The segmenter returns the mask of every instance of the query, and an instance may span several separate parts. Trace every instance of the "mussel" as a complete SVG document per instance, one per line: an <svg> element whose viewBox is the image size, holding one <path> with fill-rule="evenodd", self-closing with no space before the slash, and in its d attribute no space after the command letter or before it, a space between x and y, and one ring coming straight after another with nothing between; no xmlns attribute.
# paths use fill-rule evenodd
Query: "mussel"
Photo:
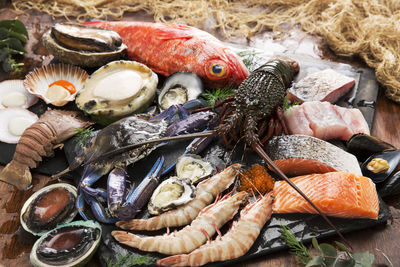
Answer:
<svg viewBox="0 0 400 267"><path fill-rule="evenodd" d="M27 231L35 235L41 235L65 223L71 222L77 213L75 206L75 201L77 197L77 189L71 185L63 183L59 183L53 185L47 186L33 194L24 204L21 210L20 221L23 228Z"/></svg>
<svg viewBox="0 0 400 267"><path fill-rule="evenodd" d="M384 181L393 174L393 172L397 170L400 162L400 150L391 150L393 151L388 151L380 153L375 154L371 156L363 163L361 167L363 175L372 179L376 183L380 183Z"/></svg>
<svg viewBox="0 0 400 267"><path fill-rule="evenodd" d="M51 231L43 235L37 240L32 248L30 256L30 260L33 265L38 267L48 266L84 266L94 254L100 242L102 232L101 227L97 222L91 221L77 221L62 225Z"/></svg>
<svg viewBox="0 0 400 267"><path fill-rule="evenodd" d="M98 67L108 63L108 62L120 59L125 57L127 46L123 44L120 36L115 32L110 30L90 27L82 25L69 23L57 23L48 31L43 36L43 40L46 47L56 58L62 62L88 67Z"/></svg>
<svg viewBox="0 0 400 267"><path fill-rule="evenodd" d="M189 179L193 185L206 178L210 176L216 172L216 168L210 163L202 159L200 156L192 154L186 154L178 158L176 165L176 172L178 177L182 179Z"/></svg>
<svg viewBox="0 0 400 267"><path fill-rule="evenodd" d="M185 204L190 201L195 197L195 188L188 179L180 179L177 177L171 177L160 184L154 191L148 204L148 210L150 214L157 215L161 213L181 205Z"/></svg>
<svg viewBox="0 0 400 267"><path fill-rule="evenodd" d="M163 85L160 93L158 99L158 104L161 110L164 110L168 108L172 105L183 104L188 101L196 99L201 95L204 91L203 85L201 80L195 73L187 72L177 72L168 77L165 81Z"/></svg>
<svg viewBox="0 0 400 267"><path fill-rule="evenodd" d="M385 151L396 150L396 148L390 144L373 136L367 134L359 133L351 136L347 142L346 145L350 153L354 154L360 162L364 162L367 158L376 153L379 153Z"/></svg>

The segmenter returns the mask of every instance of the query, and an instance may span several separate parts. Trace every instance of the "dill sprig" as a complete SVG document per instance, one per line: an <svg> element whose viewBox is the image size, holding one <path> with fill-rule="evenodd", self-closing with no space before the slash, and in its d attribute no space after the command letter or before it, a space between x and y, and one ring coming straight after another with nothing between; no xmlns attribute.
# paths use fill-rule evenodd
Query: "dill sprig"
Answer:
<svg viewBox="0 0 400 267"><path fill-rule="evenodd" d="M128 254L122 255L123 254L118 254L115 262L110 258L104 257L103 255L103 258L107 265L107 267L121 267L125 266L142 265L147 265L154 264L157 260L158 259L154 257L149 254L143 255L132 255Z"/></svg>
<svg viewBox="0 0 400 267"><path fill-rule="evenodd" d="M225 88L219 88L214 91L208 91L202 94L201 97L205 99L205 100L209 106L214 107L218 101L222 100L229 97L234 96L235 93L233 88L231 87L227 87Z"/></svg>
<svg viewBox="0 0 400 267"><path fill-rule="evenodd" d="M282 237L289 248L289 252L294 255L298 258L300 264L306 265L312 258L308 248L298 241L297 240L294 234L291 229L283 225L282 224L280 232L282 235Z"/></svg>
<svg viewBox="0 0 400 267"><path fill-rule="evenodd" d="M84 129L78 128L74 129L77 131L76 137L77 139L77 145L81 147L84 147L89 140L94 129L93 127L89 127Z"/></svg>
<svg viewBox="0 0 400 267"><path fill-rule="evenodd" d="M285 111L292 107L296 105L300 105L300 103L296 101L292 102L286 97L283 100L283 104L282 108L284 112Z"/></svg>
<svg viewBox="0 0 400 267"><path fill-rule="evenodd" d="M262 53L255 50L245 50L237 53L238 56L241 57L242 61L246 67L250 72L254 70L256 67L258 63L260 57L257 56Z"/></svg>

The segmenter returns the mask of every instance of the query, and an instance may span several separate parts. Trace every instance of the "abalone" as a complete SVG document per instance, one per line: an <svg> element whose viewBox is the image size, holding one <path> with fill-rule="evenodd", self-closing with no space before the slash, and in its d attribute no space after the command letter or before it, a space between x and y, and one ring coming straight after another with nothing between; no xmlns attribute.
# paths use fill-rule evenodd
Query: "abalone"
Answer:
<svg viewBox="0 0 400 267"><path fill-rule="evenodd" d="M45 187L33 194L24 204L21 210L20 219L21 224L25 230L35 235L41 235L55 228L60 225L71 222L77 213L75 206L75 201L77 197L77 189L71 185L63 183L59 183Z"/></svg>
<svg viewBox="0 0 400 267"><path fill-rule="evenodd" d="M176 165L176 172L178 177L182 179L189 179L193 185L215 173L216 171L215 167L210 163L204 160L200 156L193 154L186 154L178 158Z"/></svg>
<svg viewBox="0 0 400 267"><path fill-rule="evenodd" d="M157 215L181 205L185 204L190 201L195 197L195 188L188 179L181 179L177 177L170 177L170 178L162 182L154 191L150 200L148 204L148 210L150 214Z"/></svg>
<svg viewBox="0 0 400 267"><path fill-rule="evenodd" d="M102 232L101 227L97 222L91 221L75 221L75 222L64 224L45 234L37 240L31 250L30 259L31 263L35 266L84 266L94 254L100 242Z"/></svg>

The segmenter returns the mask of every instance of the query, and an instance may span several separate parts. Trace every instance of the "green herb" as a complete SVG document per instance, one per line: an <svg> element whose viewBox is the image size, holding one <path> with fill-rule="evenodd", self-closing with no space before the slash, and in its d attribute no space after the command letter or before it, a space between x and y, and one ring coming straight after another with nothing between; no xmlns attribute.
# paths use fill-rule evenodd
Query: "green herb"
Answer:
<svg viewBox="0 0 400 267"><path fill-rule="evenodd" d="M280 231L284 240L289 247L291 253L296 256L300 264L310 267L316 266L317 267L371 267L374 262L374 255L369 253L370 252L356 253L352 254L345 245L339 242L335 242L338 250L333 246L325 243L319 244L316 238L312 238L312 245L315 251L316 251L315 256L311 256L311 249L307 249L302 243L297 241L295 236L291 230L288 227L282 226Z"/></svg>
<svg viewBox="0 0 400 267"><path fill-rule="evenodd" d="M28 37L28 33L24 25L21 21L17 20L4 20L0 22L0 61L2 68L5 72L18 72L22 70L23 63L17 63L13 57L15 55L23 55L27 51L24 49L24 45L27 41Z"/></svg>
<svg viewBox="0 0 400 267"><path fill-rule="evenodd" d="M82 129L78 128L75 130L79 133L76 134L77 141L77 145L83 148L86 144L90 138L92 133L94 129L93 127L89 127L85 129Z"/></svg>
<svg viewBox="0 0 400 267"><path fill-rule="evenodd" d="M252 71L255 69L259 60L259 59L258 55L262 53L254 50L245 50L238 53L237 53L239 57L241 57L242 60L247 69L251 72Z"/></svg>
<svg viewBox="0 0 400 267"><path fill-rule="evenodd" d="M158 259L154 257L149 254L143 255L138 255L134 254L134 255L125 254L125 255L121 254L117 255L115 263L111 258L109 258L103 257L107 265L107 267L119 267L137 265L147 265L154 264L157 260Z"/></svg>
<svg viewBox="0 0 400 267"><path fill-rule="evenodd" d="M230 87L227 87L222 89L220 88L219 88L212 92L213 91L209 91L202 94L201 97L205 99L205 100L209 106L214 107L217 102L224 99L229 97L234 96L234 89Z"/></svg>
<svg viewBox="0 0 400 267"><path fill-rule="evenodd" d="M301 103L294 101L295 102L291 102L286 96L283 101L283 108L282 106L283 111L285 111L292 107L293 106L298 105Z"/></svg>

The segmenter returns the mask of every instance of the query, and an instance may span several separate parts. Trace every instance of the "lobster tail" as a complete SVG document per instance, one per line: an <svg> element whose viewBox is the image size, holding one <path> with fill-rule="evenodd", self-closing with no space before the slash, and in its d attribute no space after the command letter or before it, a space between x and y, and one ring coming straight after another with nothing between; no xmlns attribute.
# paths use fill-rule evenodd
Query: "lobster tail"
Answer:
<svg viewBox="0 0 400 267"><path fill-rule="evenodd" d="M0 180L10 184L16 186L18 189L23 190L27 188L31 185L32 177L31 173L28 166L20 163L16 161L12 160L11 162L7 164L0 174Z"/></svg>
<svg viewBox="0 0 400 267"><path fill-rule="evenodd" d="M161 259L156 262L157 265L160 266L186 266L190 265L188 261L189 260L189 256L186 254L182 254L180 255L176 255Z"/></svg>

